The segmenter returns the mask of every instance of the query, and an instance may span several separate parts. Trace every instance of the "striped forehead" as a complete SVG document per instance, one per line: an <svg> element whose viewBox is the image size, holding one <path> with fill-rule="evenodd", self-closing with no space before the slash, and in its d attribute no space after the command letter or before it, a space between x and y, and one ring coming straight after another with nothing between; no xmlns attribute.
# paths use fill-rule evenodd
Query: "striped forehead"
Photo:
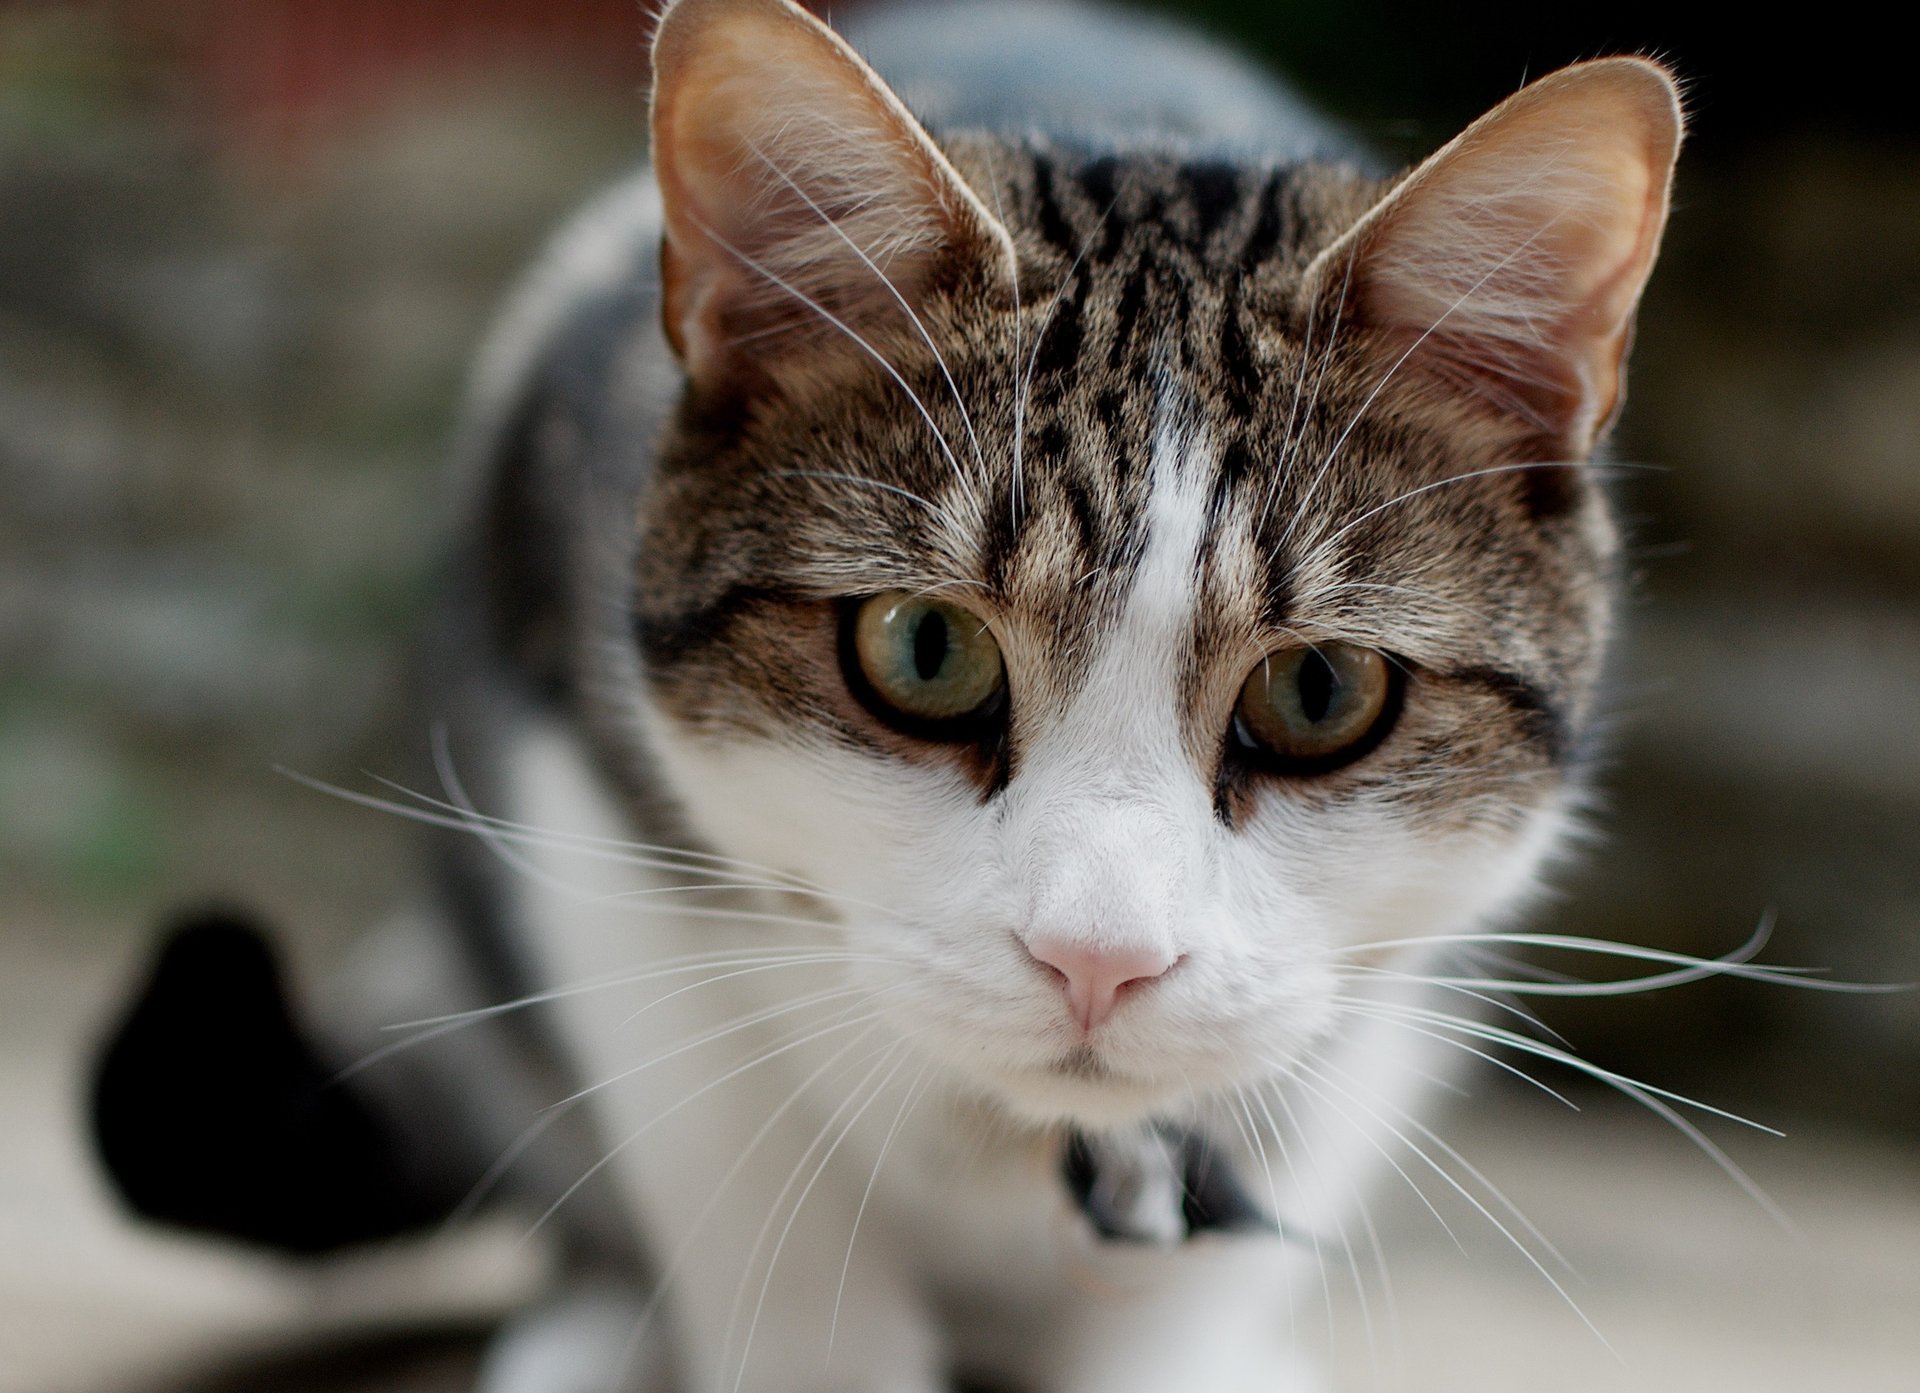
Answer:
<svg viewBox="0 0 1920 1393"><path fill-rule="evenodd" d="M1042 469L1031 483L1038 503L1029 514L1004 577L1008 658L1021 697L1016 712L1016 743L1024 746L1061 725L1098 730L1111 741L1148 740L1160 747L1182 742L1204 616L1219 609L1219 597L1203 595L1218 520L1210 506L1219 465L1212 433L1193 411L1191 396L1164 373L1153 389L1152 425L1130 488L1107 487L1099 502L1070 469Z"/></svg>

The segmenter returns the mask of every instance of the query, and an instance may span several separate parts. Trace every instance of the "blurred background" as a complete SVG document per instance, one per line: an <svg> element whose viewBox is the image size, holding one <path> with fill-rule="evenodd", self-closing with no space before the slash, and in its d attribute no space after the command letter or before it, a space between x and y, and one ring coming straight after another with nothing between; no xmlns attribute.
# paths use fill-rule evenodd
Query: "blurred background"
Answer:
<svg viewBox="0 0 1920 1393"><path fill-rule="evenodd" d="M74 1128L80 1068L164 908L217 896L255 905L294 934L297 967L314 976L403 886L407 846L390 823L292 784L275 765L351 785L424 733L402 727L399 669L436 557L437 481L466 363L503 291L557 218L643 151L644 7L625 0L0 0L0 1389L456 1387L472 1360L472 1331L537 1274L496 1253L439 1288L354 1266L315 1281L119 1222ZM1774 916L1769 958L1872 983L1920 980L1920 119L1900 45L1838 6L1783 27L1692 17L1670 5L1441 7L1356 0L1199 0L1174 8L1256 52L1391 157L1417 156L1527 78L1577 58L1627 50L1664 56L1688 79L1694 123L1669 243L1644 311L1617 455L1654 465L1621 485L1637 558L1603 830L1538 925L1714 955ZM1335 1333L1363 1388L1572 1387L1570 1364L1599 1363L1592 1386L1802 1388L1845 1366L1853 1388L1912 1388L1920 1340L1920 995L1835 996L1724 982L1549 1013L1591 1060L1758 1116L1794 1137L1739 1150L1809 1233L1786 1240L1687 1144L1622 1120L1622 1103L1576 1132L1482 1077L1461 1126L1541 1199L1538 1220L1602 1272L1602 1308L1653 1352L1630 1380L1536 1277L1486 1261L1482 1305L1457 1308L1452 1251L1406 1240L1402 1341L1419 1377L1389 1372ZM1539 1307L1526 1338L1509 1338L1513 1383L1485 1367L1487 1322ZM1686 1358L1725 1376L1733 1343L1753 1362L1745 1382L1692 1378Z"/></svg>

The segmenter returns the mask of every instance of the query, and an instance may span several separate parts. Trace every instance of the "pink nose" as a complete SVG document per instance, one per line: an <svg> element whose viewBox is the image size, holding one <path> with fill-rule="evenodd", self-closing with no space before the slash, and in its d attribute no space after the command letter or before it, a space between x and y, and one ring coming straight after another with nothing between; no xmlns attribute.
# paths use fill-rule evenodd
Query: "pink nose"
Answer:
<svg viewBox="0 0 1920 1393"><path fill-rule="evenodd" d="M1180 959L1150 948L1102 950L1062 940L1036 938L1026 943L1030 956L1060 974L1070 1014L1089 1033L1112 1015L1125 990L1163 975Z"/></svg>

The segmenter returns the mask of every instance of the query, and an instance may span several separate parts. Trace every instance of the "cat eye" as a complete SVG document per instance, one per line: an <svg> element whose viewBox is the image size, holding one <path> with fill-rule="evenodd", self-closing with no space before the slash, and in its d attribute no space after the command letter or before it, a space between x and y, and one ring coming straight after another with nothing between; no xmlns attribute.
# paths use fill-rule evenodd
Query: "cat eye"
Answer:
<svg viewBox="0 0 1920 1393"><path fill-rule="evenodd" d="M1233 732L1243 750L1282 773L1309 774L1328 771L1355 760L1379 743L1393 723L1398 703L1397 671L1380 652L1356 645L1328 641L1317 645L1277 650L1263 659L1246 679L1235 708Z"/></svg>
<svg viewBox="0 0 1920 1393"><path fill-rule="evenodd" d="M913 735L936 740L971 740L982 734L982 724L997 713L1004 696L1005 680L1000 650L981 619L965 609L942 600L895 591L854 602L842 627L842 664L851 691L880 719Z"/></svg>

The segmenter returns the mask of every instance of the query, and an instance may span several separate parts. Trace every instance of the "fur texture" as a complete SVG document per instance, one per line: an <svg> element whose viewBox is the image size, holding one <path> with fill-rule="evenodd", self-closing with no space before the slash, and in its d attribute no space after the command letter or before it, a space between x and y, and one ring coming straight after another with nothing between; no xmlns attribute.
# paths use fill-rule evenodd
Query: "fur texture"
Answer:
<svg viewBox="0 0 1920 1393"><path fill-rule="evenodd" d="M1157 109L1155 25L1035 6L1037 31L1080 35L1110 75L1111 120L1087 110L1072 134L990 96L1022 88L1021 32L985 28L975 50L926 54L903 90L948 82L996 119L929 131L847 45L780 0L683 0L665 15L657 49L654 172L604 200L559 248L489 354L473 431L476 542L450 612L449 750L510 873L491 880L492 962L542 1009L599 1132L586 1174L609 1187L648 1254L635 1291L658 1293L629 1349L609 1341L600 1374L716 1391L834 1389L932 1393L963 1372L1059 1393L1306 1388L1287 1316L1321 1242L1340 1243L1362 1160L1405 1126L1434 1047L1415 983L1431 940L1499 925L1523 903L1577 796L1609 621L1616 539L1587 455L1617 405L1620 358L1656 244L1679 127L1671 80L1637 59L1586 64L1531 87L1402 180L1306 160L1290 102L1183 38L1178 62L1216 65L1226 97L1185 90L1144 130L1127 108ZM968 739L930 741L878 718L848 684L848 607L891 591L942 598L978 620L1005 663L1005 708ZM1071 1137L1146 1138L1201 1137L1288 1232L1141 1249L1101 1242L1058 1177ZM1270 652L1331 642L1387 655L1393 703L1375 743L1324 772L1277 774L1236 743L1236 702ZM1091 1031L1071 1015L1039 943L1168 962ZM873 41L896 52L915 33L909 10Z"/></svg>

